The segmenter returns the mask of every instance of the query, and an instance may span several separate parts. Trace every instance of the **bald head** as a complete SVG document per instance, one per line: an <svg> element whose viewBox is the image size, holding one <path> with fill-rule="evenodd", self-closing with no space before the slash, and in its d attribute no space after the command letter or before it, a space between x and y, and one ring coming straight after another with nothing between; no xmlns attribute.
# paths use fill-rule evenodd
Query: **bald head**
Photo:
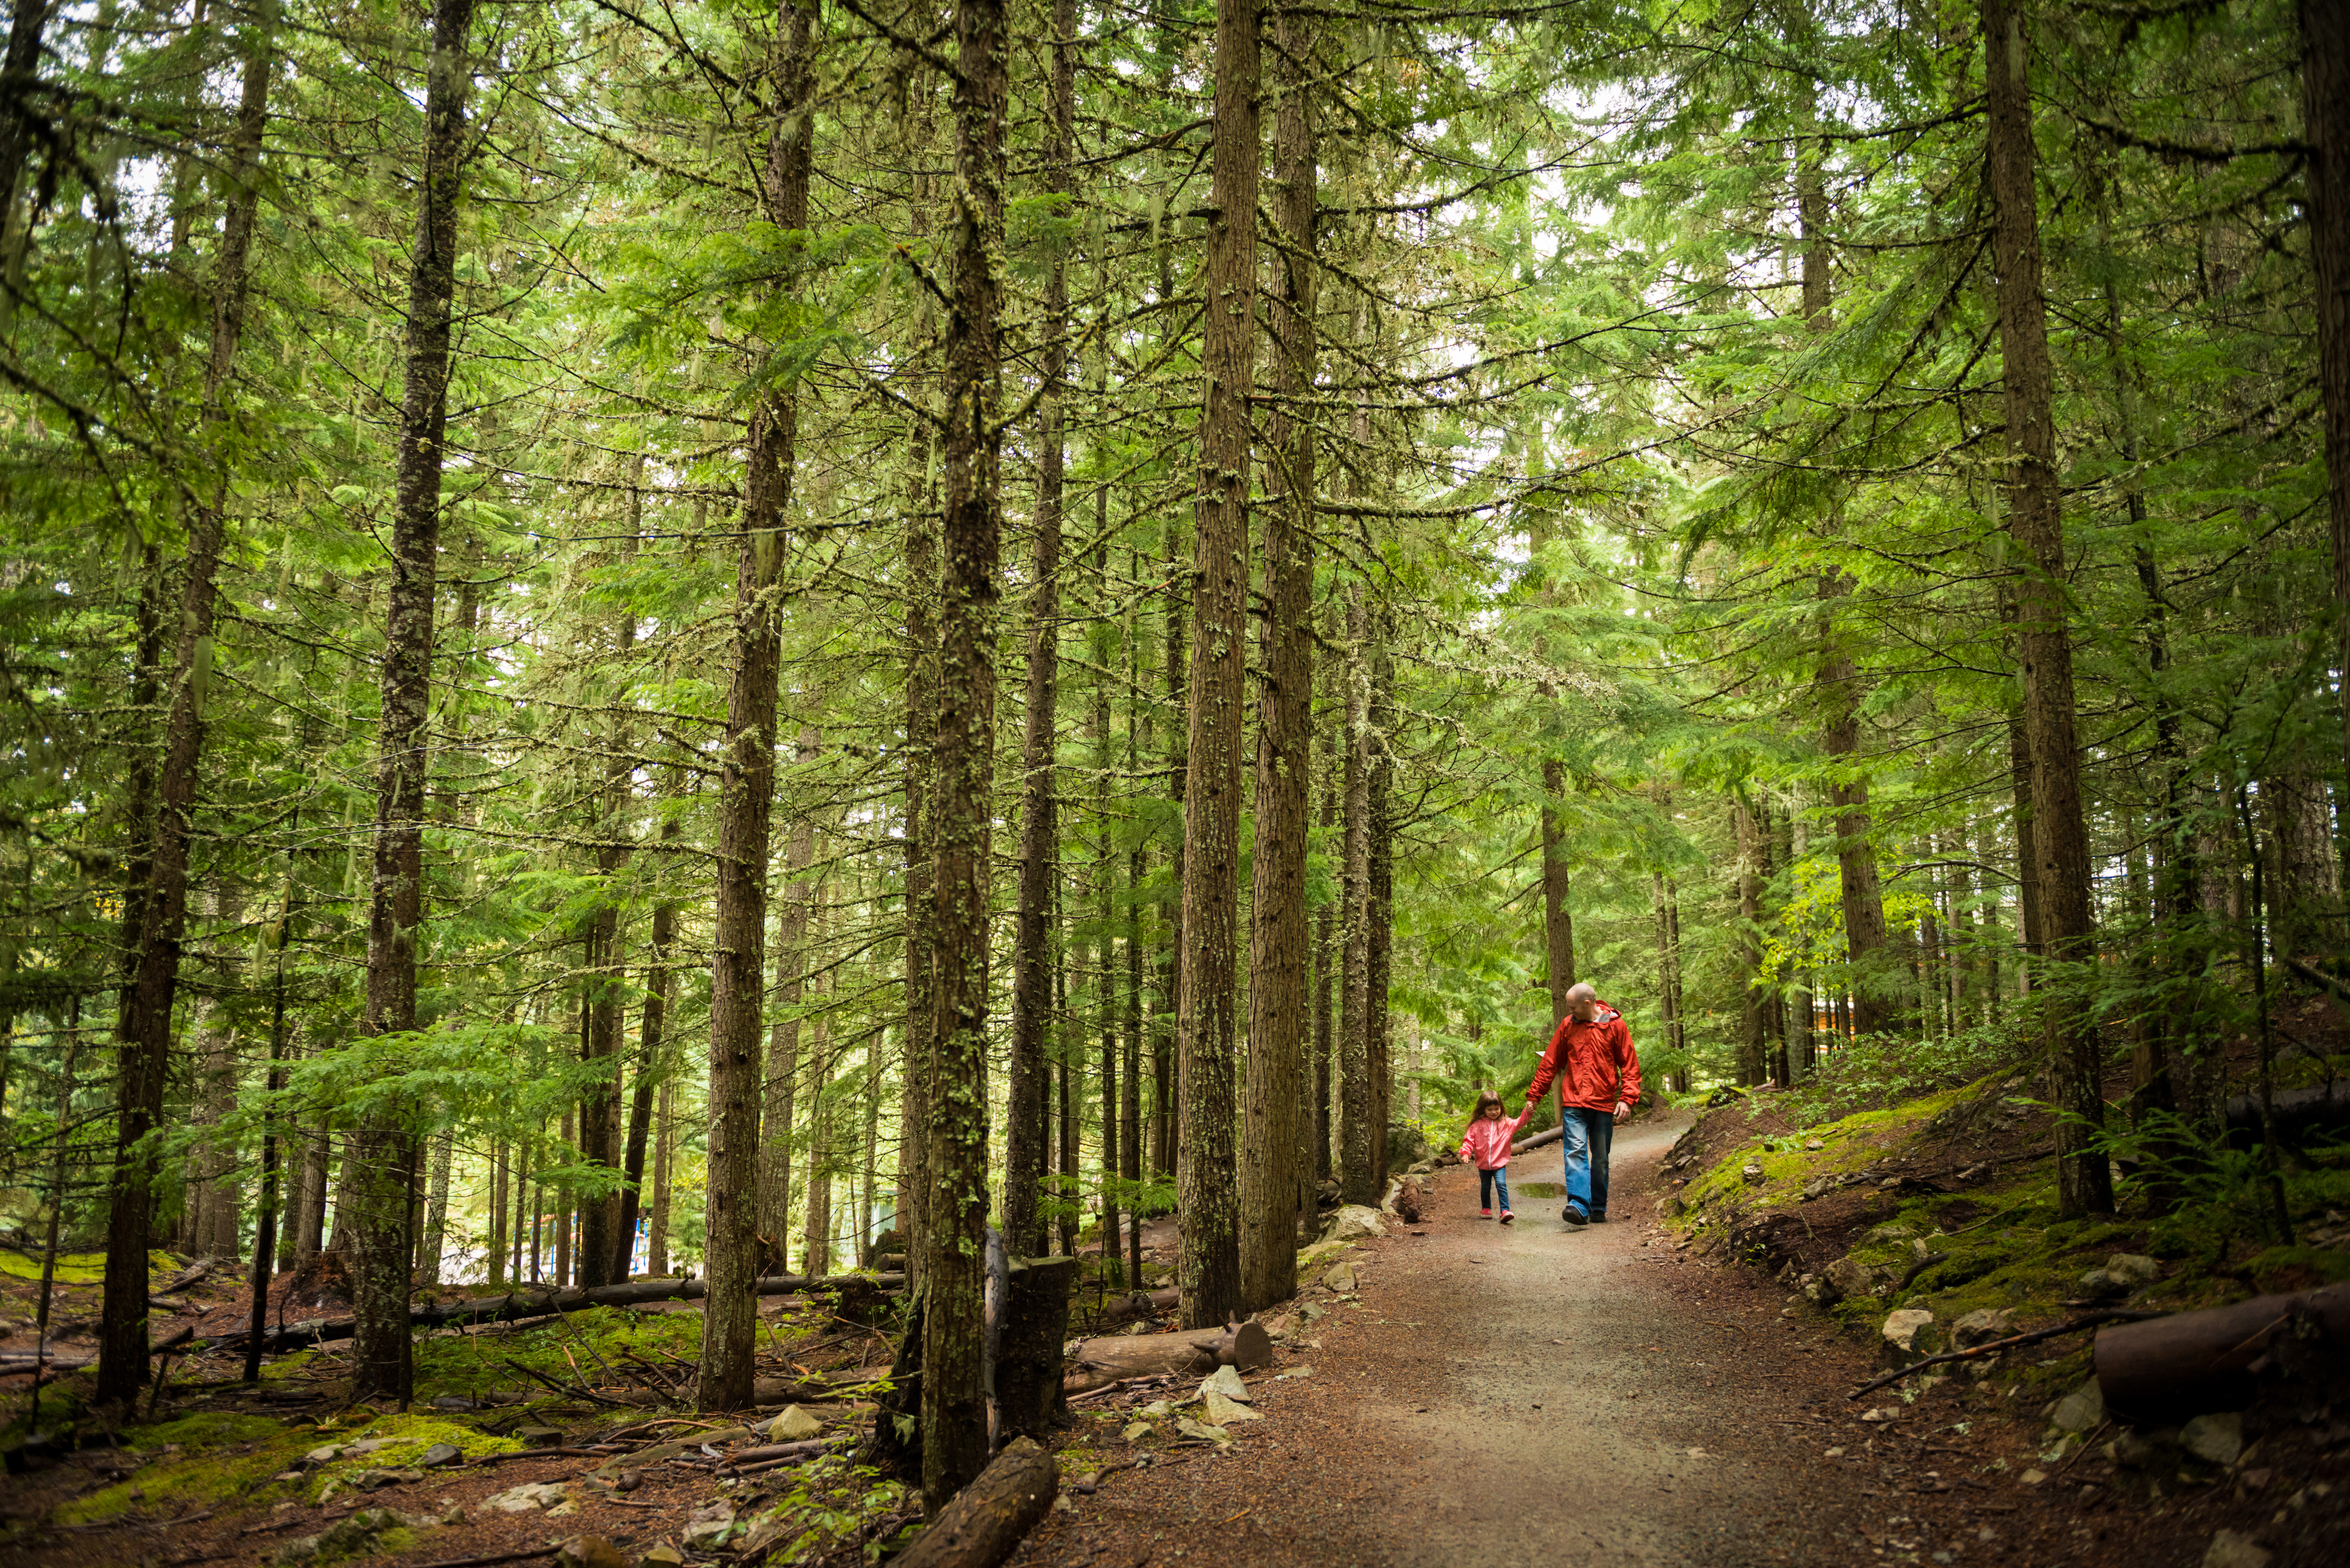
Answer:
<svg viewBox="0 0 2350 1568"><path fill-rule="evenodd" d="M1570 987L1566 994L1567 1008L1571 1016L1582 1022L1590 1022L1596 1016L1597 1002L1596 990L1587 983L1579 982Z"/></svg>

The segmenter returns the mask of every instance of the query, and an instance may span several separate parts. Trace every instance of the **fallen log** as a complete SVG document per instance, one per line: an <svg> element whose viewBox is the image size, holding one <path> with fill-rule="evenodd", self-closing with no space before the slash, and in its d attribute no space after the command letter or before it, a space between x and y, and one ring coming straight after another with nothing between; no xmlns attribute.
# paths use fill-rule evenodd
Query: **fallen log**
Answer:
<svg viewBox="0 0 2350 1568"><path fill-rule="evenodd" d="M978 1476L942 1508L935 1520L894 1560L899 1568L994 1568L1011 1556L1024 1539L1049 1512L1059 1490L1058 1468L1050 1454L1028 1438L1013 1440Z"/></svg>
<svg viewBox="0 0 2350 1568"><path fill-rule="evenodd" d="M2241 1410L2253 1402L2259 1376L2282 1360L2321 1345L2337 1356L2350 1348L2350 1284L2338 1284L2312 1291L2254 1298L2240 1303L2102 1329L2095 1342L2093 1363L2106 1407L2122 1419L2143 1425L2173 1425L2201 1414Z"/></svg>
<svg viewBox="0 0 2350 1568"><path fill-rule="evenodd" d="M1563 1127L1554 1127L1545 1131L1532 1135L1525 1138L1514 1141L1511 1146L1511 1154L1515 1155L1558 1141L1563 1136Z"/></svg>
<svg viewBox="0 0 2350 1568"><path fill-rule="evenodd" d="M1175 1311L1180 1303L1179 1287L1170 1286L1148 1293L1133 1292L1109 1300L1090 1315L1097 1324L1118 1323L1144 1316L1159 1316Z"/></svg>
<svg viewBox="0 0 2350 1568"><path fill-rule="evenodd" d="M1074 1396L1117 1380L1163 1375L1208 1375L1220 1366L1231 1366L1244 1371L1272 1363L1272 1338L1262 1324L1253 1319L1233 1327L1164 1334L1104 1336L1084 1340L1072 1358L1076 1370L1063 1381L1064 1396Z"/></svg>
<svg viewBox="0 0 2350 1568"><path fill-rule="evenodd" d="M849 1397L843 1390L880 1382L890 1376L891 1367L886 1364L856 1368L829 1375L790 1379L777 1378L754 1378L753 1404L762 1407L828 1401Z"/></svg>
<svg viewBox="0 0 2350 1568"><path fill-rule="evenodd" d="M484 1323L515 1323L556 1316L597 1306L625 1306L702 1299L707 1293L707 1281L666 1279L632 1282L588 1289L512 1291L501 1294L412 1308L409 1316L411 1328L442 1327ZM758 1281L753 1293L761 1296L903 1286L904 1275L850 1274L817 1277L796 1275L768 1276ZM265 1351L284 1351L352 1337L356 1319L333 1319L307 1327L270 1330L262 1338ZM249 1340L249 1332L224 1334L212 1348L242 1349Z"/></svg>

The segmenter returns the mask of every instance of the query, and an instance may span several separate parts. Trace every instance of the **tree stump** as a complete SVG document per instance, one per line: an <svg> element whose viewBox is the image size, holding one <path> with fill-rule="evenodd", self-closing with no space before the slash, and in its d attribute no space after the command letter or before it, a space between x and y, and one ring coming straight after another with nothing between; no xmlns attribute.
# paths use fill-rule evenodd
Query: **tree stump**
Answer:
<svg viewBox="0 0 2350 1568"><path fill-rule="evenodd" d="M995 1380L999 1438L1028 1436L1042 1439L1061 1397L1061 1366L1067 1326L1069 1296L1077 1260L1058 1255L1010 1262L1004 1315L998 1333Z"/></svg>

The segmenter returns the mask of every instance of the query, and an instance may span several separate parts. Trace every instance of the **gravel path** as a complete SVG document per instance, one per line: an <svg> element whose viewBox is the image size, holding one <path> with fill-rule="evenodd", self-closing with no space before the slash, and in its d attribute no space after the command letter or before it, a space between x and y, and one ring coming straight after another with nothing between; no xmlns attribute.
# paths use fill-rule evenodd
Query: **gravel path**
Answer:
<svg viewBox="0 0 2350 1568"><path fill-rule="evenodd" d="M1452 1568L1542 1562L1620 1565L1868 1560L1875 1556L1853 1513L1864 1502L1854 1470L1825 1450L1863 1439L1842 1395L1867 1371L1863 1354L1816 1320L1799 1325L1782 1316L1783 1294L1742 1275L1686 1264L1653 1224L1657 1161L1688 1121L1684 1115L1627 1128L1616 1146L1610 1223L1573 1231L1557 1220L1561 1199L1522 1196L1513 1227L1478 1220L1473 1170L1440 1172L1428 1222L1370 1246L1357 1307L1340 1305L1301 1356L1314 1376L1263 1385L1263 1421L1240 1428L1231 1452L1197 1450L1177 1466L1114 1474L1035 1534L1015 1561L1035 1564L1444 1563ZM1561 1179L1555 1146L1513 1159L1513 1187Z"/></svg>

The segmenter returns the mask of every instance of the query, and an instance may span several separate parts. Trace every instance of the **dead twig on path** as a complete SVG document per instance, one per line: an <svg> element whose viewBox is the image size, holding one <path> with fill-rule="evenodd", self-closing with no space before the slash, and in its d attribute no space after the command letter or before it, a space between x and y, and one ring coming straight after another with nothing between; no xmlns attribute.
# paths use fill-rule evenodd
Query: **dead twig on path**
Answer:
<svg viewBox="0 0 2350 1568"><path fill-rule="evenodd" d="M503 1358L504 1365L567 1398L581 1397L616 1408L633 1408L625 1402L607 1397L584 1387L569 1387L509 1358Z"/></svg>
<svg viewBox="0 0 2350 1568"><path fill-rule="evenodd" d="M488 1568L492 1565L522 1562L555 1556L560 1549L556 1546L546 1546L539 1549L447 1560L421 1565L421 1568Z"/></svg>
<svg viewBox="0 0 2350 1568"><path fill-rule="evenodd" d="M2168 1316L2168 1313L2116 1309L2063 1324L2003 1338L1967 1349L1932 1355L1874 1379L1846 1395L1851 1401L1930 1366L1995 1355L2006 1349L2058 1337L2117 1322L2133 1322Z"/></svg>

